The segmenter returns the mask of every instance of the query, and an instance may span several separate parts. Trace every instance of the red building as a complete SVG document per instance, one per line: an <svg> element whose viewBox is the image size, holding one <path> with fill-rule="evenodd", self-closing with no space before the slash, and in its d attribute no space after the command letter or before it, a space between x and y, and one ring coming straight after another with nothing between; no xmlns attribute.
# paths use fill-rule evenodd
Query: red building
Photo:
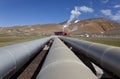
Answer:
<svg viewBox="0 0 120 79"><path fill-rule="evenodd" d="M69 36L71 34L64 32L55 32L54 31L55 35L64 36Z"/></svg>

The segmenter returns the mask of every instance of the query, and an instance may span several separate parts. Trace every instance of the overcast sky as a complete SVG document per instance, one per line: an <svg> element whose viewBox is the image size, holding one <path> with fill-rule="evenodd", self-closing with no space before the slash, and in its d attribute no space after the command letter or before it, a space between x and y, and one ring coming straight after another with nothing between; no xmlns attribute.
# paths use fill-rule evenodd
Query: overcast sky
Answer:
<svg viewBox="0 0 120 79"><path fill-rule="evenodd" d="M0 0L0 26L3 27L9 26L22 25L40 24L55 23L59 23L69 19L70 21L71 17L75 17L72 19L76 20L77 19L81 20L85 19L94 18L102 17L116 21L120 22L120 0Z"/></svg>

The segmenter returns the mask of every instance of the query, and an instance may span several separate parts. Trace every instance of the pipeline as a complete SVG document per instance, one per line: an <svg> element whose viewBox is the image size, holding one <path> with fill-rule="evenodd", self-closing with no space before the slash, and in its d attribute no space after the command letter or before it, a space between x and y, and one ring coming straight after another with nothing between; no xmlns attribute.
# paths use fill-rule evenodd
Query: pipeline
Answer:
<svg viewBox="0 0 120 79"><path fill-rule="evenodd" d="M54 37L54 41L46 58L41 70L37 76L37 78L35 79L98 79L88 67L84 65L80 59L69 49L65 45L61 40L56 37L55 39Z"/></svg>
<svg viewBox="0 0 120 79"><path fill-rule="evenodd" d="M66 43L70 45L75 48L77 48L75 49L82 52L79 52L85 55L91 59L92 61L103 69L111 73L111 74L116 76L120 78L120 47L110 46L102 44L94 43L86 41L74 39L73 38L61 37L59 38L64 41Z"/></svg>
<svg viewBox="0 0 120 79"><path fill-rule="evenodd" d="M44 46L51 38L52 37L48 37L46 38L40 39L27 42L16 44L3 47L0 48L0 79L7 78L7 79L9 78L16 72L26 63L40 51Z"/></svg>

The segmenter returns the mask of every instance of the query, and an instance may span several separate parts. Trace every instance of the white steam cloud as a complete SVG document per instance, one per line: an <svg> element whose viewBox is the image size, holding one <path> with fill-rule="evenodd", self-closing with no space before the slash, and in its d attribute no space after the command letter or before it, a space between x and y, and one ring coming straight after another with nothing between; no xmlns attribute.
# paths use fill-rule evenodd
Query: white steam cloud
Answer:
<svg viewBox="0 0 120 79"><path fill-rule="evenodd" d="M75 7L75 9L71 11L71 15L70 18L64 26L65 27L69 27L69 26L74 19L78 17L81 13L78 8L79 7Z"/></svg>
<svg viewBox="0 0 120 79"><path fill-rule="evenodd" d="M77 23L81 20L75 20L74 23Z"/></svg>
<svg viewBox="0 0 120 79"><path fill-rule="evenodd" d="M64 28L69 27L69 26L73 20L83 13L91 13L95 11L93 9L86 6L80 6L82 7L75 6L74 10L71 11L71 15L70 18L64 26Z"/></svg>
<svg viewBox="0 0 120 79"><path fill-rule="evenodd" d="M78 26L74 26L72 30L73 31L74 31L78 30Z"/></svg>

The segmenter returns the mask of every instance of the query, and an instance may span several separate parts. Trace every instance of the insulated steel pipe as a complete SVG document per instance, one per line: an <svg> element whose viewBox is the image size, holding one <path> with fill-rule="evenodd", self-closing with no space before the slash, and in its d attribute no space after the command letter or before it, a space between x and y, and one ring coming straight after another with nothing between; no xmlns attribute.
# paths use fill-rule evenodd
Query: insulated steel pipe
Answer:
<svg viewBox="0 0 120 79"><path fill-rule="evenodd" d="M61 43L63 42L59 40L61 39L55 38L50 50L48 53L48 54L42 67L42 68L37 77L37 79L97 79L97 78L89 68L82 63L82 61L80 61L78 57L69 49L67 48L68 47L63 44L65 43Z"/></svg>
<svg viewBox="0 0 120 79"><path fill-rule="evenodd" d="M105 45L96 43L89 42L81 40L74 39L65 37L60 37L63 41L67 43L73 47L79 50L79 51L83 51L82 53L87 56L95 62L93 63L95 63L101 67L114 75L115 75L119 77L120 77L120 47L117 47Z"/></svg>
<svg viewBox="0 0 120 79"><path fill-rule="evenodd" d="M41 39L28 42L21 43L7 46L3 47L0 48L0 79L2 79L7 76L11 76L12 75L19 69L28 61L39 52L42 47L43 49L43 47L51 38L52 37L49 37Z"/></svg>

